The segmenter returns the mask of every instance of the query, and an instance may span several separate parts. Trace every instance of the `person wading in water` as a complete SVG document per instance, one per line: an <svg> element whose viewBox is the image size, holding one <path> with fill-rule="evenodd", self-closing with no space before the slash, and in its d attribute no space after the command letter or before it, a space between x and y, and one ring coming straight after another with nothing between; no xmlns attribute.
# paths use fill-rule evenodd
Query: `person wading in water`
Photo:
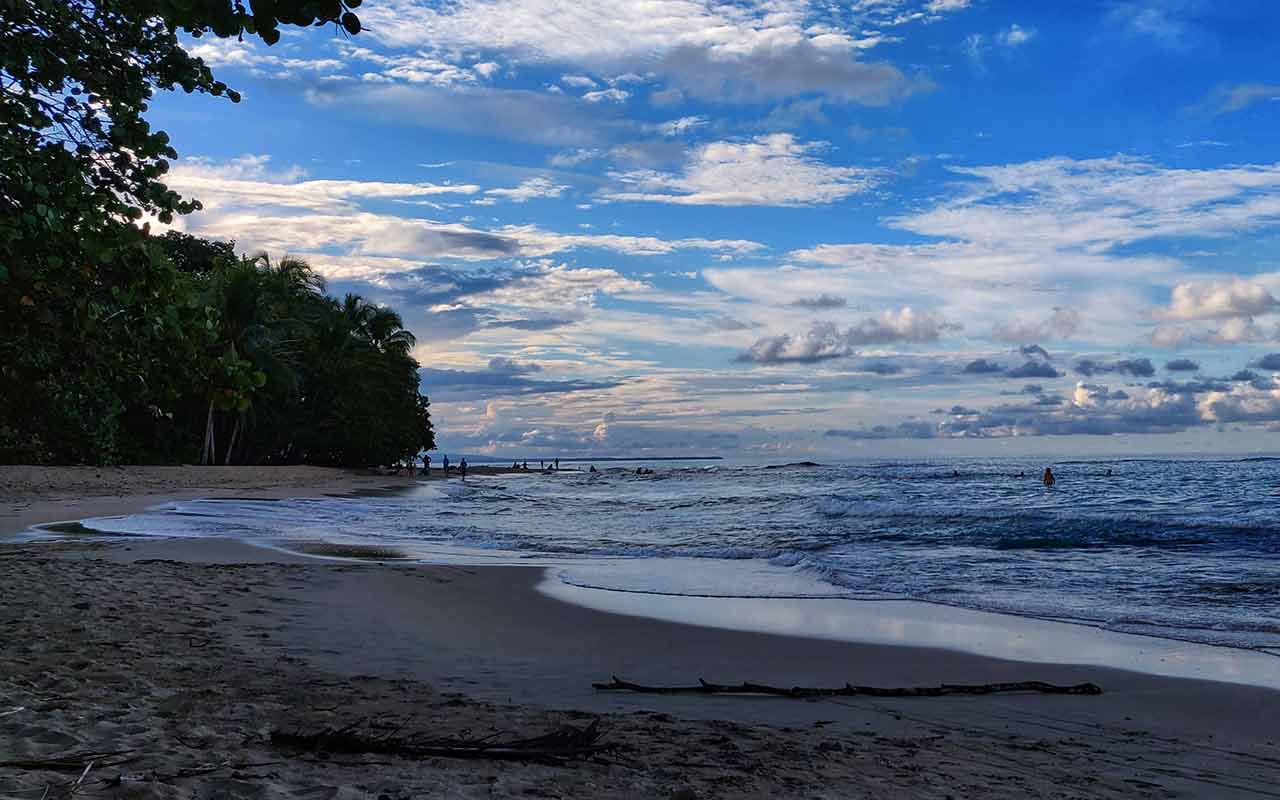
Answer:
<svg viewBox="0 0 1280 800"><path fill-rule="evenodd" d="M1052 487L1056 481L1051 469L1047 467L1044 472L1043 478L1043 482L1046 487Z"/></svg>

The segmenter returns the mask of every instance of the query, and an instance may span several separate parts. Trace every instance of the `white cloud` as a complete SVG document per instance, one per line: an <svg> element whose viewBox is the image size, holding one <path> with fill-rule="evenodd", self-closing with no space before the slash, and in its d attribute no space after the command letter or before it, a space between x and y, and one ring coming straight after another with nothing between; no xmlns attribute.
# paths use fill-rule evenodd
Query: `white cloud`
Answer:
<svg viewBox="0 0 1280 800"><path fill-rule="evenodd" d="M598 295L611 295L645 290L647 284L623 276L611 268L574 268L561 264L557 265L541 265L535 273L521 277L489 292L468 296L465 301L469 305L482 307L498 306L529 311L548 312L593 306Z"/></svg>
<svg viewBox="0 0 1280 800"><path fill-rule="evenodd" d="M999 43L1007 47L1017 47L1025 44L1035 38L1037 34L1037 30L1033 28L1024 28L1015 23L998 33L996 39Z"/></svg>
<svg viewBox="0 0 1280 800"><path fill-rule="evenodd" d="M404 258L417 263L432 259L486 260L500 258L539 257L570 250L592 248L638 256L664 255L687 249L736 254L756 252L764 246L749 240L691 238L671 240L648 236L561 234L530 225L486 230L463 224L371 212L362 207L369 200L399 200L451 194L469 195L480 191L475 185L321 180L309 180L296 168L272 172L265 156L246 156L226 162L186 159L173 168L166 179L171 187L205 202L205 210L181 220L188 230L207 236L236 240L243 248L320 255L326 258L369 257L368 274L379 273L390 263L402 268ZM472 203L492 202L497 196L520 202L536 197L556 197L567 189L544 178L532 178L511 189L494 189ZM355 264L343 264L344 275L354 274Z"/></svg>
<svg viewBox="0 0 1280 800"><path fill-rule="evenodd" d="M749 142L716 142L700 146L693 150L681 174L650 170L637 170L611 173L611 177L625 188L603 193L602 197L609 200L658 202L689 205L730 205L799 206L832 202L868 190L878 182L879 172L871 169L831 166L813 156L825 146L821 143L802 143L789 134L779 133L757 137Z"/></svg>
<svg viewBox="0 0 1280 800"><path fill-rule="evenodd" d="M860 347L900 342L909 343L924 343L937 341L943 332L957 328L932 312L918 312L909 307L904 307L899 310L887 310L875 317L869 317L841 331L833 322L815 322L804 335L784 334L759 338L749 349L737 356L737 361L762 364L811 363L856 355Z"/></svg>
<svg viewBox="0 0 1280 800"><path fill-rule="evenodd" d="M593 79L587 76L581 75L565 74L560 79L560 83L564 85L579 88L597 88L599 84Z"/></svg>
<svg viewBox="0 0 1280 800"><path fill-rule="evenodd" d="M498 188L486 190L485 194L506 199L516 203L523 203L532 199L557 198L563 195L571 186L554 183L544 175L523 180L518 186L510 188Z"/></svg>
<svg viewBox="0 0 1280 800"><path fill-rule="evenodd" d="M440 52L502 52L515 61L572 65L597 74L651 72L696 95L733 100L751 100L816 92L847 101L881 104L928 87L927 81L908 77L890 64L861 62L857 56L869 45L855 29L847 29L821 8L800 0L750 0L735 4L696 0L649 0L643 4L619 0L579 0L570 13L556 0L461 0L441 6L409 0L384 0L360 10L368 28L367 35L389 47L404 49L434 48ZM959 9L958 0L932 0L927 9L935 14ZM566 77L576 82L586 76L571 74Z"/></svg>
<svg viewBox="0 0 1280 800"><path fill-rule="evenodd" d="M1251 317L1271 312L1276 309L1278 302L1265 285L1256 280L1247 280L1236 277L1226 281L1217 281L1199 284L1187 282L1177 284L1172 291L1170 305L1166 308L1158 308L1152 311L1152 317L1159 320L1180 321L1223 319L1235 317Z"/></svg>
<svg viewBox="0 0 1280 800"><path fill-rule="evenodd" d="M1257 82L1248 82L1233 84L1222 84L1212 89L1202 102L1192 108L1192 110L1213 115L1230 113L1242 110L1257 102L1280 100L1280 84L1268 84Z"/></svg>
<svg viewBox="0 0 1280 800"><path fill-rule="evenodd" d="M663 135L669 137L680 136L706 126L709 121L705 116L687 116L659 124L655 127Z"/></svg>
<svg viewBox="0 0 1280 800"><path fill-rule="evenodd" d="M207 209L250 206L332 211L354 207L355 201L370 199L401 199L453 194L468 195L478 192L480 187L470 184L407 183L376 181L322 180L302 180L303 172L296 167L276 172L269 170L269 156L247 155L230 161L215 163L205 159L189 158L178 162L164 178L166 185L183 194L200 200Z"/></svg>
<svg viewBox="0 0 1280 800"><path fill-rule="evenodd" d="M938 203L931 211L889 219L892 226L924 235L1044 249L1048 247L1077 247L1089 251L1103 251L1140 240L1176 236L1221 236L1280 220L1280 164L1196 170L1165 168L1139 158L1118 156L1102 159L1075 160L1061 157L1001 166L948 168L954 173L978 179L958 196Z"/></svg>
<svg viewBox="0 0 1280 800"><path fill-rule="evenodd" d="M1247 382L1242 382L1233 385L1229 391L1208 392L1197 401L1197 409L1202 419L1211 422L1247 422L1274 421L1280 418L1280 388L1260 389Z"/></svg>
<svg viewBox="0 0 1280 800"><path fill-rule="evenodd" d="M630 96L630 92L612 86L611 88L602 90L587 92L582 97L586 102L591 103L608 102L621 103L626 101Z"/></svg>
<svg viewBox="0 0 1280 800"><path fill-rule="evenodd" d="M283 78L293 77L301 73L330 72L343 69L347 66L342 60L329 58L304 59L287 57L267 52L265 46L228 39L210 38L187 46L187 52L201 59L211 67L226 67L243 68L254 74Z"/></svg>

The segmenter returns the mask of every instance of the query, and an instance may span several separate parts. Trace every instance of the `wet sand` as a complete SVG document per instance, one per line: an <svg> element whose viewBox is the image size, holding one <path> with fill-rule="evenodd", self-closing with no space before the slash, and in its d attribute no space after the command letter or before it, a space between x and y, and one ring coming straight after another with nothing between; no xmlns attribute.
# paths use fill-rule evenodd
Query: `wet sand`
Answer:
<svg viewBox="0 0 1280 800"><path fill-rule="evenodd" d="M80 790L91 796L168 797L924 797L1280 797L1279 692L1249 686L1162 677L1100 667L1003 660L939 649L834 641L688 625L574 606L536 591L543 570L511 567L464 568L320 559L269 551L228 540L135 540L114 543L6 544L0 551L0 762L93 750L130 750L128 763L92 768ZM339 727L363 718L452 737L506 731L529 737L566 722L580 725L598 715L616 754L572 767L481 761L281 753L267 741L270 729ZM676 697L602 693L589 686L614 674L640 682L686 684L698 679L813 685L868 684L890 686L1030 679L1103 685L1102 696L1001 695L930 698L834 698L810 701L755 697ZM0 766L0 797L63 796L79 773ZM145 507L159 492L108 501L124 511ZM101 514L100 498L81 498L85 514Z"/></svg>

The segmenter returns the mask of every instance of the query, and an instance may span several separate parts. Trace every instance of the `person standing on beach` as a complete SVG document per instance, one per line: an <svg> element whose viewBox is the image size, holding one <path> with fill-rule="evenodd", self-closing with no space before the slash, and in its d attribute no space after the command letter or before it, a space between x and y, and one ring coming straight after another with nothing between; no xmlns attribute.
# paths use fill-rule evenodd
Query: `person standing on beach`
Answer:
<svg viewBox="0 0 1280 800"><path fill-rule="evenodd" d="M460 477L465 480L467 468L467 461L464 456L460 461L459 465L459 469Z"/></svg>
<svg viewBox="0 0 1280 800"><path fill-rule="evenodd" d="M554 470L557 471L559 470L559 460L560 459L556 458L553 463L554 463Z"/></svg>
<svg viewBox="0 0 1280 800"><path fill-rule="evenodd" d="M1051 487L1055 485L1056 480L1050 467L1046 467L1043 477L1043 484L1047 487Z"/></svg>
<svg viewBox="0 0 1280 800"><path fill-rule="evenodd" d="M431 458L428 454L424 454L423 465L423 475L430 476L430 470Z"/></svg>
<svg viewBox="0 0 1280 800"><path fill-rule="evenodd" d="M443 465L444 476L447 478L449 474L450 464L448 454L444 454L442 463Z"/></svg>

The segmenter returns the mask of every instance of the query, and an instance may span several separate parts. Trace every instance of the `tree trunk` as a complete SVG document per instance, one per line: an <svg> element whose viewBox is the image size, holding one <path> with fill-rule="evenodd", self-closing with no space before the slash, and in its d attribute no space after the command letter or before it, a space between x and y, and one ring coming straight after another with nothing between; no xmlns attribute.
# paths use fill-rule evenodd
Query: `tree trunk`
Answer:
<svg viewBox="0 0 1280 800"><path fill-rule="evenodd" d="M242 429L243 417L243 413L237 415L235 424L232 430L225 457L224 465L231 465L235 447Z"/></svg>
<svg viewBox="0 0 1280 800"><path fill-rule="evenodd" d="M216 449L214 435L214 426L215 418L213 401L211 400L209 404L206 425L206 432L200 460L200 465L208 465L216 463Z"/></svg>

